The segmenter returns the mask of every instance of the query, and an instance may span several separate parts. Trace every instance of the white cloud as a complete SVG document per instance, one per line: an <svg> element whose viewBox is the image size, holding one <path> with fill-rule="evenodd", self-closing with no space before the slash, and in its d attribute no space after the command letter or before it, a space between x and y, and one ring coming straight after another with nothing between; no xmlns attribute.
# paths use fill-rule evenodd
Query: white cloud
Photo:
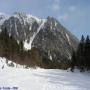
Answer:
<svg viewBox="0 0 90 90"><path fill-rule="evenodd" d="M70 6L68 7L67 8L67 12L63 14L58 16L58 19L61 20L65 21L69 19L71 15L72 17L73 13L77 8L76 6Z"/></svg>
<svg viewBox="0 0 90 90"><path fill-rule="evenodd" d="M71 6L67 9L69 9L69 11L75 11L76 9L76 7L75 6Z"/></svg>
<svg viewBox="0 0 90 90"><path fill-rule="evenodd" d="M52 10L56 11L60 10L60 6L56 4L53 4L52 6Z"/></svg>
<svg viewBox="0 0 90 90"><path fill-rule="evenodd" d="M68 13L58 16L58 19L61 20L66 21L69 17Z"/></svg>
<svg viewBox="0 0 90 90"><path fill-rule="evenodd" d="M51 9L54 11L59 11L61 7L60 6L60 0L53 0L53 2L51 6Z"/></svg>

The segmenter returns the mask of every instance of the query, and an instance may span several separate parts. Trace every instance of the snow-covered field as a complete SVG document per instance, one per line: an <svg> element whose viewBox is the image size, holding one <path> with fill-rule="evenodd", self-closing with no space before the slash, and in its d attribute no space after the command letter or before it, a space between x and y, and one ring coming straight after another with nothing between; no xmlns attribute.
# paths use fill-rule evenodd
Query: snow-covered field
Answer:
<svg viewBox="0 0 90 90"><path fill-rule="evenodd" d="M0 72L0 86L1 88L4 87L8 87L13 88L11 87L16 87L19 89L12 89L15 90L90 90L90 77L89 75L84 73L84 74L76 72L77 73L73 73L62 70L56 70L52 69L54 70L40 69L23 69L11 68L7 68L5 69L1 69ZM0 90L4 90L3 89L0 89ZM9 90L7 89L6 89L5 90ZM11 88L10 90L12 90Z"/></svg>
<svg viewBox="0 0 90 90"><path fill-rule="evenodd" d="M14 86L14 89L0 89L1 90L90 90L90 74L86 72L87 73L81 73L77 71L73 73L69 71L65 70L51 69L39 69L41 68L34 69L29 69L17 68L6 67L2 68L4 69L0 68L0 88L13 88Z"/></svg>

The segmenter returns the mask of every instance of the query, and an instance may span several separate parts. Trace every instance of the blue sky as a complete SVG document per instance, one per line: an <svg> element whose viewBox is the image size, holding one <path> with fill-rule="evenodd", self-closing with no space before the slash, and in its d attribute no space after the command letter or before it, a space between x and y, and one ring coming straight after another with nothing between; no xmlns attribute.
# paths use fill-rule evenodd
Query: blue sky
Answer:
<svg viewBox="0 0 90 90"><path fill-rule="evenodd" d="M79 38L80 38L83 33L86 37L87 34L90 35L90 0L0 0L0 12L2 12L6 13L11 14L18 11L23 12L31 13L33 15L43 18L47 18L47 16L52 16L56 18L58 19L56 20L59 20L61 24L65 26L65 27Z"/></svg>

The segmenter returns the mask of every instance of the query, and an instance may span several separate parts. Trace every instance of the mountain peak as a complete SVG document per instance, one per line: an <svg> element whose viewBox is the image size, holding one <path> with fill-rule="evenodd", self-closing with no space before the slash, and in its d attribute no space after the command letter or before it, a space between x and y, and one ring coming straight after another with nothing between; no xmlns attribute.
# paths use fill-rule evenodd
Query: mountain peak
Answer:
<svg viewBox="0 0 90 90"><path fill-rule="evenodd" d="M29 13L21 12L15 12L13 16L17 17L18 18L22 18L28 22L32 20L36 21L37 23L41 23L42 20L44 20L40 18L33 15Z"/></svg>
<svg viewBox="0 0 90 90"><path fill-rule="evenodd" d="M0 12L0 25L2 25L3 24L5 20L9 18L9 15L4 13Z"/></svg>
<svg viewBox="0 0 90 90"><path fill-rule="evenodd" d="M54 18L49 16L49 17L46 18L48 19L42 19L37 17L30 14L29 14L22 12L17 12L12 15L6 20L5 19L2 25L1 24L1 28L2 30L5 26L6 27L9 34L10 35L14 37L18 42L23 41L24 45L23 45L26 50L27 48L27 50L32 48L35 47L39 49L41 54L42 54L42 58L43 57L50 59L59 61L64 60L67 58L70 59L71 57L72 52L72 48L76 49L78 44L78 39L73 35L63 26L59 23L59 21Z"/></svg>

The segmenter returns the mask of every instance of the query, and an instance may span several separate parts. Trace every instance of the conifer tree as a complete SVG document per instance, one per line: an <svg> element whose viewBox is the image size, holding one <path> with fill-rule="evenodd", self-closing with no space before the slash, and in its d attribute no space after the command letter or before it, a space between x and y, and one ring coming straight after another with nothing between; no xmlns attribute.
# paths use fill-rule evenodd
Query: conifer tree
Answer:
<svg viewBox="0 0 90 90"><path fill-rule="evenodd" d="M20 41L19 43L20 51L23 51L23 41Z"/></svg>
<svg viewBox="0 0 90 90"><path fill-rule="evenodd" d="M89 35L87 35L86 40L85 47L85 51L84 54L85 52L85 57L87 70L90 69L90 42Z"/></svg>
<svg viewBox="0 0 90 90"><path fill-rule="evenodd" d="M76 54L74 50L73 49L72 57L71 68L72 73L74 70L75 65L76 67Z"/></svg>
<svg viewBox="0 0 90 90"><path fill-rule="evenodd" d="M83 35L82 35L80 43L79 42L78 48L76 52L76 55L73 54L72 57L72 63L71 70L73 70L73 66L77 66L80 70L81 72L87 69L88 70L90 70L90 40L89 35L87 35L86 40L85 40ZM75 62L74 60L75 57Z"/></svg>

